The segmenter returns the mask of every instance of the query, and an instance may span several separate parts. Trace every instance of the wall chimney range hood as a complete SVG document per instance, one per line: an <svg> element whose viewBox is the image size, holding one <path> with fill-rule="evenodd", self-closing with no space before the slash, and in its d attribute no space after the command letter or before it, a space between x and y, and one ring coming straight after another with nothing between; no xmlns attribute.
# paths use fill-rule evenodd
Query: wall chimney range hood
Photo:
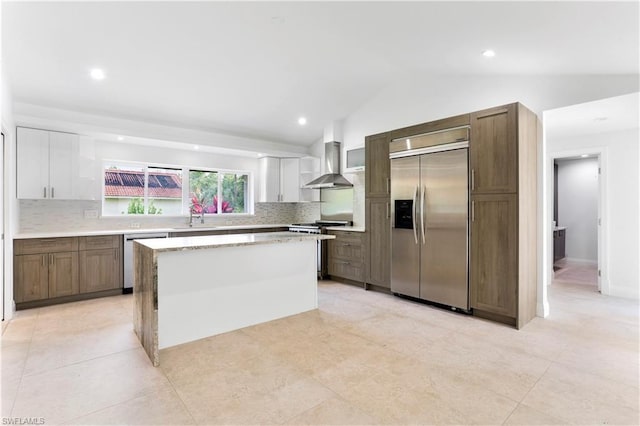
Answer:
<svg viewBox="0 0 640 426"><path fill-rule="evenodd" d="M341 189L354 187L352 183L351 183L340 174L340 165L341 143L336 141L335 141L325 143L325 174L305 185L305 188L312 189Z"/></svg>

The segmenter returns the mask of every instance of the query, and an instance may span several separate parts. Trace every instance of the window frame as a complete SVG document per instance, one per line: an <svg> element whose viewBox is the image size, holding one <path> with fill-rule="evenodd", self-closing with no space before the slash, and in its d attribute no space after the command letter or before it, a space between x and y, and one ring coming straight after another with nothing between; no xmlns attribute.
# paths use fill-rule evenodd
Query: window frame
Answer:
<svg viewBox="0 0 640 426"><path fill-rule="evenodd" d="M103 160L101 172L101 201L102 217L113 218L122 218L126 217L133 218L163 218L178 217L182 218L190 216L190 171L213 172L217 173L218 187L218 194L222 194L222 177L226 174L242 174L247 176L246 192L245 197L245 212L239 213L234 212L230 213L222 213L221 210L222 197L218 197L217 213L202 213L207 217L226 217L239 216L243 217L255 215L255 201L253 178L253 172L249 170L228 169L220 168L164 164L160 163L123 160ZM105 214L105 172L108 166L114 166L119 166L137 168L142 168L144 171L144 188L143 193L144 213L140 214ZM149 184L148 177L150 168L161 168L180 170L182 174L182 185L181 214L178 215L148 214L149 190L148 186Z"/></svg>

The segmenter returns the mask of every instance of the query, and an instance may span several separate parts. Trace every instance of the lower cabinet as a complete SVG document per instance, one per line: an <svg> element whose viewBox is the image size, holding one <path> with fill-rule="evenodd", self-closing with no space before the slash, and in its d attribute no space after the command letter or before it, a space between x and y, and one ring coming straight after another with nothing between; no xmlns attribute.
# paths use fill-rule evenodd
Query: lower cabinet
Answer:
<svg viewBox="0 0 640 426"><path fill-rule="evenodd" d="M562 259L566 256L565 251L565 229L559 229L553 231L554 251L553 250L554 256L554 262Z"/></svg>
<svg viewBox="0 0 640 426"><path fill-rule="evenodd" d="M390 288L390 261L391 257L390 246L390 202L388 198L370 198L366 200L366 221L367 225L368 247L369 247L366 271L366 283L381 287L388 289Z"/></svg>
<svg viewBox="0 0 640 426"><path fill-rule="evenodd" d="M470 284L471 292L471 307L475 309L512 318L516 317L518 306L518 214L517 210L518 202L516 194L472 195Z"/></svg>
<svg viewBox="0 0 640 426"><path fill-rule="evenodd" d="M332 277L342 278L353 281L364 282L364 248L363 239L364 235L362 233L346 231L327 231L331 235L335 235L336 239L328 240L328 274Z"/></svg>
<svg viewBox="0 0 640 426"><path fill-rule="evenodd" d="M50 259L49 270L49 298L54 298L58 297L75 295L79 293L78 270L78 252L62 252L60 253L53 253L49 255Z"/></svg>
<svg viewBox="0 0 640 426"><path fill-rule="evenodd" d="M122 287L122 235L78 237L14 240L14 297L17 309L46 305L118 293Z"/></svg>
<svg viewBox="0 0 640 426"><path fill-rule="evenodd" d="M14 257L14 279L15 283L14 290L14 298L16 303L27 302L36 300L47 299L49 296L49 283L48 254L35 254L31 255L22 255Z"/></svg>
<svg viewBox="0 0 640 426"><path fill-rule="evenodd" d="M80 260L79 267L80 281L81 285L79 290L83 293L88 293L121 288L122 282L119 264L120 262L120 256L119 249L115 248L109 249L79 251Z"/></svg>

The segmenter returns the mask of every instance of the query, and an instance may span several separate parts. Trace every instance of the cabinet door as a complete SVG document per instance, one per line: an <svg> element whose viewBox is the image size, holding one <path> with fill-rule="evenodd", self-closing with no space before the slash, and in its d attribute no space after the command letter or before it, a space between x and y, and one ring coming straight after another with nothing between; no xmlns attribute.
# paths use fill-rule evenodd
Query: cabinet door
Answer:
<svg viewBox="0 0 640 426"><path fill-rule="evenodd" d="M328 261L328 273L330 276L343 278L355 281L364 281L362 263L353 261L352 260L336 259L330 257Z"/></svg>
<svg viewBox="0 0 640 426"><path fill-rule="evenodd" d="M87 250L79 252L80 276L80 293L88 293L106 290L115 289L122 287L121 276L119 263L120 249Z"/></svg>
<svg viewBox="0 0 640 426"><path fill-rule="evenodd" d="M281 194L280 201L287 202L296 202L300 201L300 161L296 158L282 158L280 161L281 174L280 179Z"/></svg>
<svg viewBox="0 0 640 426"><path fill-rule="evenodd" d="M17 130L17 198L22 199L43 199L49 197L49 132L41 130L18 127Z"/></svg>
<svg viewBox="0 0 640 426"><path fill-rule="evenodd" d="M517 194L497 194L472 196L470 285L471 289L471 307L481 310L515 318L517 306L518 276Z"/></svg>
<svg viewBox="0 0 640 426"><path fill-rule="evenodd" d="M79 139L78 135L68 133L54 132L49 132L49 176L50 198L55 199L75 199L74 186L78 178L78 157Z"/></svg>
<svg viewBox="0 0 640 426"><path fill-rule="evenodd" d="M368 235L367 266L367 283L373 284L381 287L390 288L390 205L388 199L367 199L366 204L366 227Z"/></svg>
<svg viewBox="0 0 640 426"><path fill-rule="evenodd" d="M366 137L365 144L365 192L366 197L373 197L388 196L390 192L390 173L389 144L388 133L376 135Z"/></svg>
<svg viewBox="0 0 640 426"><path fill-rule="evenodd" d="M32 255L24 255L14 256L14 297L16 303L45 299L49 298L48 287L48 254L34 254Z"/></svg>
<svg viewBox="0 0 640 426"><path fill-rule="evenodd" d="M259 161L259 174L260 178L259 187L260 188L258 202L277 202L280 198L280 159L272 157L262 157Z"/></svg>
<svg viewBox="0 0 640 426"><path fill-rule="evenodd" d="M78 252L62 252L60 253L52 253L48 255L49 259L49 271L48 275L49 281L49 298L74 295L79 293L78 278Z"/></svg>
<svg viewBox="0 0 640 426"><path fill-rule="evenodd" d="M471 114L470 156L472 193L516 193L518 184L517 179L518 164L517 149L517 108L516 103L477 112Z"/></svg>

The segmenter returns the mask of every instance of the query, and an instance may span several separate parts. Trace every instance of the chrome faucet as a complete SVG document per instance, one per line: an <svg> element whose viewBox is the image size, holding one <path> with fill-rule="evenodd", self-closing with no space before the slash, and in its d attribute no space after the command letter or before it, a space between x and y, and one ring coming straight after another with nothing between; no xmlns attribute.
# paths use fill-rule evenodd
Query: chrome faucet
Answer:
<svg viewBox="0 0 640 426"><path fill-rule="evenodd" d="M204 224L204 212L197 214L194 215L193 209L191 207L189 210L190 214L189 219L189 227L193 227L193 221L194 217L199 217L200 219L200 223L203 224Z"/></svg>

